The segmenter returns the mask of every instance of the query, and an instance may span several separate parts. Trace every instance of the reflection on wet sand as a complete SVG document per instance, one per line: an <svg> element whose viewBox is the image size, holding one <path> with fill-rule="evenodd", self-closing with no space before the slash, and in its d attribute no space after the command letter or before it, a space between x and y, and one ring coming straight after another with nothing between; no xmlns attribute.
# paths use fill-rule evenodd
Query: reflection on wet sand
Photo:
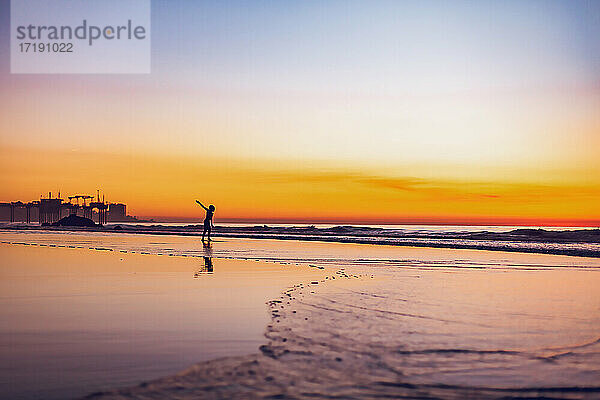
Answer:
<svg viewBox="0 0 600 400"><path fill-rule="evenodd" d="M212 252L212 248L210 242L203 242L203 249L204 253L203 258L204 264L202 268L194 274L194 278L197 278L204 274L212 274L214 271Z"/></svg>
<svg viewBox="0 0 600 400"><path fill-rule="evenodd" d="M298 399L321 398L368 399L377 398L446 399L597 399L600 394L598 366L600 362L600 318L597 313L600 299L596 289L600 284L600 271L559 269L535 270L507 269L501 270L447 268L410 268L384 267L379 269L373 278L360 277L341 270L309 285L296 285L268 303L272 318L266 332L269 342L254 354L199 363L178 374L134 387L97 395L101 399L162 398L176 397L182 399L206 398L215 399L280 398ZM356 267L352 271L372 272L374 267Z"/></svg>
<svg viewBox="0 0 600 400"><path fill-rule="evenodd" d="M64 244L49 245L23 244L0 244L0 359L2 363L0 378L0 397L10 399L62 399L83 396L91 392L136 384L141 381L175 373L199 361L251 353L265 342L264 329L269 320L264 305L292 284L313 279L318 271L308 267L287 266L271 263L225 259L218 259L219 274L207 272L214 268L210 249L203 249L205 256L176 256L143 254L124 249L115 250L100 245L93 248L69 248ZM199 268L199 261L206 272L203 279L190 279Z"/></svg>

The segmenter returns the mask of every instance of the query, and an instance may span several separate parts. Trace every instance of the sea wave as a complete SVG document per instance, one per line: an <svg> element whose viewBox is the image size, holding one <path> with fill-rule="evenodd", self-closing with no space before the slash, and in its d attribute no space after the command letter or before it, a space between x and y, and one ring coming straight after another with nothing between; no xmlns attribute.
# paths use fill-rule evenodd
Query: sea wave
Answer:
<svg viewBox="0 0 600 400"><path fill-rule="evenodd" d="M461 230L414 230L359 226L340 226L326 227L304 226L279 226L258 225L254 226L215 226L213 237L335 242L380 245L486 250L550 254L589 257L600 257L600 229L553 230L538 228L521 228L500 232L496 231L465 229ZM92 231L110 233L116 232L121 233L164 235L201 235L202 225L146 225L116 224L93 228L45 227L43 231ZM0 230L40 231L40 227L34 227L23 224L0 224Z"/></svg>

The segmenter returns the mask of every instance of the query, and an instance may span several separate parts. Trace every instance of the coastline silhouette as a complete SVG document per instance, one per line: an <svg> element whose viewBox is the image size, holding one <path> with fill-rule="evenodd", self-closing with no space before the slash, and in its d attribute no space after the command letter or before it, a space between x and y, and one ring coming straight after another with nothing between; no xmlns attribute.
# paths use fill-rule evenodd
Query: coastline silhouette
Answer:
<svg viewBox="0 0 600 400"><path fill-rule="evenodd" d="M196 203L200 205L206 212L206 215L204 220L204 224L202 236L202 241L203 243L206 233L209 242L211 241L210 234L213 227L214 229L213 218L215 210L215 206L211 204L208 208L203 205L199 200L196 200Z"/></svg>

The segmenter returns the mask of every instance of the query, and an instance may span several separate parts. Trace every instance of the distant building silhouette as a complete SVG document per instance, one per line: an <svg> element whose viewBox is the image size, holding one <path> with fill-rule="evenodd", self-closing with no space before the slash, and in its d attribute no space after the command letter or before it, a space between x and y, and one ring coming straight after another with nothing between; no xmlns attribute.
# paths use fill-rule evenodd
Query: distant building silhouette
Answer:
<svg viewBox="0 0 600 400"><path fill-rule="evenodd" d="M62 199L58 198L42 198L39 202L38 208L39 212L39 224L52 223L57 221L62 218Z"/></svg>
<svg viewBox="0 0 600 400"><path fill-rule="evenodd" d="M110 203L108 211L108 222L120 222L127 221L126 209L126 205L122 203Z"/></svg>
<svg viewBox="0 0 600 400"><path fill-rule="evenodd" d="M125 203L105 203L103 196L101 200L99 193L97 197L97 201L93 201L94 197L87 195L77 195L68 197L68 203L59 197L54 198L50 192L47 197L42 197L38 200L25 203L20 201L12 202L0 203L0 221L9 222L25 222L30 223L35 222L51 224L68 215L78 215L95 220L101 224L108 222L141 222L135 217L127 215L127 208Z"/></svg>

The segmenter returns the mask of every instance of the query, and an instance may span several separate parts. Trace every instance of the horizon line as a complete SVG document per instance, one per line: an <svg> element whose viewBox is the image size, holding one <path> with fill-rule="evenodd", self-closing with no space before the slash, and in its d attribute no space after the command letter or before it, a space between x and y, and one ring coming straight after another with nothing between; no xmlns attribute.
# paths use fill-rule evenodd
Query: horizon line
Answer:
<svg viewBox="0 0 600 400"><path fill-rule="evenodd" d="M214 224L225 223L272 224L292 224L313 225L317 224L346 225L421 225L444 226L513 226L536 227L585 227L600 228L600 219L583 220L579 219L556 219L534 218L500 218L496 219L480 218L434 218L378 219L360 219L318 218L314 219L292 218L224 218L217 218ZM154 222L175 223L193 223L197 220L199 225L204 218L200 216L190 217L148 216L135 216L142 220L150 220Z"/></svg>

